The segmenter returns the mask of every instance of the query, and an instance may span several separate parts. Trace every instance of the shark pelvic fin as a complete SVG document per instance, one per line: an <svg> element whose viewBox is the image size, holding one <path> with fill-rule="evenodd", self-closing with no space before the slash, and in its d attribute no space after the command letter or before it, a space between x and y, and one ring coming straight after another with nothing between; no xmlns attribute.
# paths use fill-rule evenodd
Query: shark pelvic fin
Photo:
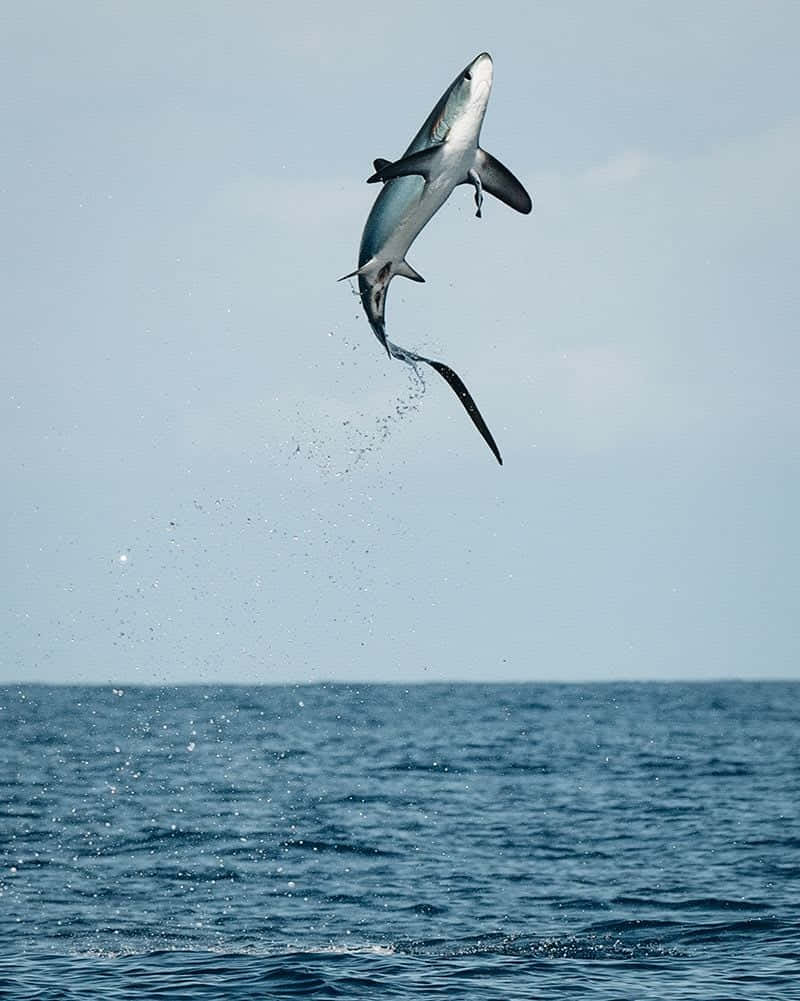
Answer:
<svg viewBox="0 0 800 1001"><path fill-rule="evenodd" d="M526 190L516 177L506 167L490 154L479 147L475 161L475 169L478 173L484 189L512 208L521 213L526 214L530 213L532 208L532 201ZM474 183L470 177L468 183Z"/></svg>
<svg viewBox="0 0 800 1001"><path fill-rule="evenodd" d="M403 176L421 175L427 179L439 155L439 147L435 146L413 153L394 162L385 165L378 169L376 163L376 172L367 179L367 183L375 183Z"/></svg>
<svg viewBox="0 0 800 1001"><path fill-rule="evenodd" d="M404 258L395 269L394 274L404 277L417 282L425 282L424 277L419 274L415 269L411 267Z"/></svg>
<svg viewBox="0 0 800 1001"><path fill-rule="evenodd" d="M384 158L376 158L373 162L374 171L379 173L385 168L390 165L392 161Z"/></svg>

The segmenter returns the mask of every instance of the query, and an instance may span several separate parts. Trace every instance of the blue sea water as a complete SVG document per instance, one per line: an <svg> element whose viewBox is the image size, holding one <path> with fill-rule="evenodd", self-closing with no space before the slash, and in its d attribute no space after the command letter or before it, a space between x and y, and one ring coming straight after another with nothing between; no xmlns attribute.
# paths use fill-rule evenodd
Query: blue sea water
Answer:
<svg viewBox="0 0 800 1001"><path fill-rule="evenodd" d="M800 999L800 683L716 684L331 686L134 689L23 686L0 690L0 997L7 999L273 998L646 999Z"/></svg>

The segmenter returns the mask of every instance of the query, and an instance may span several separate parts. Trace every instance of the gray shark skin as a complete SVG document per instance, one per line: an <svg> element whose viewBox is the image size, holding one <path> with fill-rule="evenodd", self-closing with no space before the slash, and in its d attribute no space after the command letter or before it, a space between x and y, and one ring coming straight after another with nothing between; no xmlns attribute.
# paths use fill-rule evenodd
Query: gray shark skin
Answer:
<svg viewBox="0 0 800 1001"><path fill-rule="evenodd" d="M367 219L362 236L357 270L344 278L357 276L361 300L373 331L390 356L414 365L420 361L433 367L453 389L501 466L503 461L493 437L461 378L449 366L394 344L387 337L385 327L385 307L387 291L392 278L398 275L420 282L425 280L404 260L409 247L458 184L471 184L475 187L476 216L481 217L484 190L525 215L532 210L531 199L519 181L503 165L479 146L479 137L491 89L493 70L491 56L482 52L464 69L442 96L400 159L394 162L379 158L374 162L375 172L367 182L384 184Z"/></svg>

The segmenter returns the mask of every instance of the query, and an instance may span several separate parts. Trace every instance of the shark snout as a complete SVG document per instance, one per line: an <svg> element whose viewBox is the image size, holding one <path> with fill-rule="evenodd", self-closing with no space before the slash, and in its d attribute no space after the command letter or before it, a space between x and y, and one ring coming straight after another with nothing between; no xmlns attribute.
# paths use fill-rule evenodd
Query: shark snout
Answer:
<svg viewBox="0 0 800 1001"><path fill-rule="evenodd" d="M478 55L472 62L467 69L474 84L487 84L491 87L493 71L493 65L491 56L485 52Z"/></svg>

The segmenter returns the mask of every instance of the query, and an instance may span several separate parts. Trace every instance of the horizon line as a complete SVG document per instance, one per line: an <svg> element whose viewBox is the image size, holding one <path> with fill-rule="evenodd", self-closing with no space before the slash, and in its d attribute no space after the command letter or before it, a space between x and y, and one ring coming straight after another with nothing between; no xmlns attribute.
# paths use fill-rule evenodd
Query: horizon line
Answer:
<svg viewBox="0 0 800 1001"><path fill-rule="evenodd" d="M549 685L557 686L620 685L691 685L714 684L800 684L800 677L712 677L705 678L667 678L661 679L647 678L591 679L584 680L530 679L515 680L511 679L487 680L463 679L438 679L407 681L383 680L340 680L330 679L314 681L164 681L50 681L44 680L0 681L0 689L26 687L85 688L187 688L191 687L264 688L353 687L376 687L491 686L501 687Z"/></svg>

